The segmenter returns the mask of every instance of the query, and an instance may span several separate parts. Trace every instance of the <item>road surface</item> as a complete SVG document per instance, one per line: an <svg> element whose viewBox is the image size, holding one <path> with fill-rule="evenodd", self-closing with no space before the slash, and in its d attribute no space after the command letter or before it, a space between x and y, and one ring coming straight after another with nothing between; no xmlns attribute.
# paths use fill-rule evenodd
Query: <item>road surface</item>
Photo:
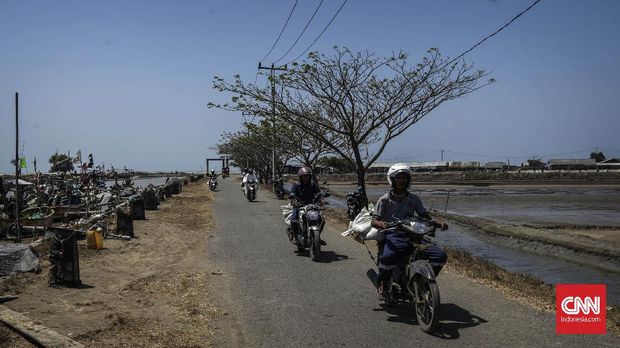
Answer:
<svg viewBox="0 0 620 348"><path fill-rule="evenodd" d="M424 334L417 325L410 306L405 305L390 307L380 305L374 288L365 273L374 266L363 246L340 236L341 231L328 224L322 236L327 243L323 248L322 262L312 262L307 253L297 255L287 238L279 207L286 202L275 200L270 192L260 189L256 202L249 203L240 191L238 181L221 179L213 207L216 225L208 246L208 260L211 273L221 274L213 284L228 315L223 323L229 336L226 342L231 346L275 347L325 346L376 347L388 344L399 347L416 345L429 346L473 345L480 346L620 346L620 341L617 336L555 335L555 315L538 311L504 297L501 293L450 273L441 273L438 280L442 301L440 325L437 335Z"/></svg>

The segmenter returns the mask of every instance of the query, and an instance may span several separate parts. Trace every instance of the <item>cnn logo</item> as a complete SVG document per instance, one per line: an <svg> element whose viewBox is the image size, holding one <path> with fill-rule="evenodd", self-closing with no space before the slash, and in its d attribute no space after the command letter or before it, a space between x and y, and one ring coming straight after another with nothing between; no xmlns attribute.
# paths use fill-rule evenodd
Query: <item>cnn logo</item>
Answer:
<svg viewBox="0 0 620 348"><path fill-rule="evenodd" d="M556 334L606 334L606 284L558 284L556 287Z"/></svg>
<svg viewBox="0 0 620 348"><path fill-rule="evenodd" d="M561 308L564 313L571 315L575 315L581 313L587 315L592 311L596 315L600 314L600 297L593 297L595 298L587 297L583 298L579 297L574 297L570 296L563 299L561 303Z"/></svg>

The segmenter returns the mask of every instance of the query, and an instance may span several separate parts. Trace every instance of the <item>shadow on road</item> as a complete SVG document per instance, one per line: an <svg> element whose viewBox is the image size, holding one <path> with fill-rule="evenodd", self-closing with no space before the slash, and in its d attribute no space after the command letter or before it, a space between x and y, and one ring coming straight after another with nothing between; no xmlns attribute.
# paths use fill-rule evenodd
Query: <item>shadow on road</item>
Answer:
<svg viewBox="0 0 620 348"><path fill-rule="evenodd" d="M322 250L321 253L318 263L329 263L337 261L342 261L347 260L350 258L346 255L344 255L338 254L332 251L326 251ZM299 256L310 257L309 251L305 249L305 251L299 253L295 253Z"/></svg>
<svg viewBox="0 0 620 348"><path fill-rule="evenodd" d="M439 324L433 335L439 338L446 339L456 339L460 337L459 330L477 326L489 321L475 315L455 304L449 304L442 304L441 308ZM401 303L397 305L380 304L380 308L373 309L376 311L384 311L391 315L387 320L393 322L403 323L413 325L417 325L417 321L413 304L407 303Z"/></svg>
<svg viewBox="0 0 620 348"><path fill-rule="evenodd" d="M321 253L319 262L326 263L330 263L336 261L340 261L347 260L350 258L346 255L344 255L338 254L332 251L322 251Z"/></svg>
<svg viewBox="0 0 620 348"><path fill-rule="evenodd" d="M459 330L477 326L488 322L488 321L478 316L471 313L467 310L455 304L441 304L441 310L440 323L434 335L444 339L456 339L460 337Z"/></svg>

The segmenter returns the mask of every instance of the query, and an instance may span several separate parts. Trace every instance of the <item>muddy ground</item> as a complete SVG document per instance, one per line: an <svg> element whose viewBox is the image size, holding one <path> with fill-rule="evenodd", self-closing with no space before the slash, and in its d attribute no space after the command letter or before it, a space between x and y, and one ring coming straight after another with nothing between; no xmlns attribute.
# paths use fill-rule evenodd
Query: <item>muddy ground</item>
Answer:
<svg viewBox="0 0 620 348"><path fill-rule="evenodd" d="M219 275L210 273L206 264L206 246L212 225L211 204L212 197L205 180L184 187L183 192L162 203L158 211L148 211L146 221L134 221L136 240L104 240L104 250L86 250L85 241L80 241L80 275L84 286L80 288L52 288L47 285L48 261L42 262L42 272L38 274L29 273L0 281L0 294L18 294L18 299L4 304L8 307L23 314L37 322L90 347L168 347L172 346L199 347L220 345L222 328L217 327L218 318L226 314L215 306L213 290L208 287L209 279ZM29 346L27 341L0 327L0 346Z"/></svg>

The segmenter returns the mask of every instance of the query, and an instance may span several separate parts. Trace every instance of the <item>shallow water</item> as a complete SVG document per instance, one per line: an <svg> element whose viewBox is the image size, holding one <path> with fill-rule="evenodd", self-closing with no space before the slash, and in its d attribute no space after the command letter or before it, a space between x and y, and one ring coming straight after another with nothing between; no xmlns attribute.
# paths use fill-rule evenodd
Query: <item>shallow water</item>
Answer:
<svg viewBox="0 0 620 348"><path fill-rule="evenodd" d="M411 190L420 196L426 207L444 211L448 199L447 211L470 216L488 218L503 222L541 224L566 224L620 226L620 186L548 186L544 187L524 186L499 186L485 187L463 186L429 186L416 186ZM367 192L371 202L376 202L388 189L387 185L368 187ZM334 185L329 188L341 192L345 192L355 189L353 185Z"/></svg>
<svg viewBox="0 0 620 348"><path fill-rule="evenodd" d="M508 270L508 271L531 275L549 284L580 283L603 283L607 285L607 301L620 306L620 275L596 269L583 265L577 264L560 259L539 255L494 244L491 238L487 238L474 234L459 226L451 226L449 230L436 232L436 240L438 244L463 249L474 255L488 260Z"/></svg>

